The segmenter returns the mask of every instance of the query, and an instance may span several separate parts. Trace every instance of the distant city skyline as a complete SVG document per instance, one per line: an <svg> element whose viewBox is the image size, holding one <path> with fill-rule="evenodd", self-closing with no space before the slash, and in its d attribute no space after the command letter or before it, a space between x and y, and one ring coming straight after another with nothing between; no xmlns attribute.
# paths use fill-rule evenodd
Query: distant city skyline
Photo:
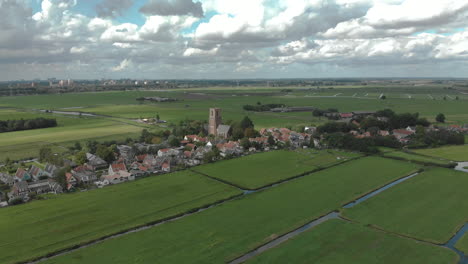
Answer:
<svg viewBox="0 0 468 264"><path fill-rule="evenodd" d="M78 79L234 79L320 78L468 78L468 2L464 0L240 0L233 1L199 0L0 0L0 81L46 79L53 77L59 80Z"/></svg>

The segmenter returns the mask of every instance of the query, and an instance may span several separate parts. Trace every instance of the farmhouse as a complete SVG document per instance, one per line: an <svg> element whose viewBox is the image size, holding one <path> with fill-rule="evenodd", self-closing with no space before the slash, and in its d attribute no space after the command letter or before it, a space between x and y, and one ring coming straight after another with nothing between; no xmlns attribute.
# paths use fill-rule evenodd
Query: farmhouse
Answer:
<svg viewBox="0 0 468 264"><path fill-rule="evenodd" d="M86 163L94 168L94 170L103 169L107 167L108 163L99 157L90 153L86 153L87 160L89 161Z"/></svg>

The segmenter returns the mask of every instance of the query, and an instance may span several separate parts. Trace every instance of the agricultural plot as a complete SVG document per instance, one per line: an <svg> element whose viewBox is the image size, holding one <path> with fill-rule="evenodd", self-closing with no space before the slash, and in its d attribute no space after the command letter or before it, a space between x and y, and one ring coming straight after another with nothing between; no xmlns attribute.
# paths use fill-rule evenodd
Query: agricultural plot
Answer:
<svg viewBox="0 0 468 264"><path fill-rule="evenodd" d="M294 238L280 246L269 250L247 262L248 263L304 263L325 264L348 263L371 264L377 263L422 264L434 263L455 264L458 258L457 254L448 249L433 245L417 242L413 240L399 237L356 224L351 223L340 220L330 220Z"/></svg>
<svg viewBox="0 0 468 264"><path fill-rule="evenodd" d="M458 241L456 245L455 245L457 249L467 254L466 252L468 252L468 233L465 233L459 241Z"/></svg>
<svg viewBox="0 0 468 264"><path fill-rule="evenodd" d="M114 263L151 263L155 261L162 263L220 263L229 261L275 238L331 211L339 208L344 204L382 185L415 171L419 167L408 163L375 157L367 157L318 172L267 190L254 193L188 217L153 228L106 241L74 252L45 261L45 263Z"/></svg>
<svg viewBox="0 0 468 264"><path fill-rule="evenodd" d="M274 151L246 156L241 158L223 161L198 167L193 170L231 183L245 189L257 189L270 184L309 172L330 166L359 156L361 155L347 152L331 151L307 150L290 151L283 150L279 151Z"/></svg>
<svg viewBox="0 0 468 264"><path fill-rule="evenodd" d="M87 192L55 196L51 199L47 200L36 201L23 205L5 208L0 211L0 263L14 263L45 255L51 252L76 245L114 233L180 214L240 194L237 189L189 172L182 172L146 178L132 183L127 183Z"/></svg>
<svg viewBox="0 0 468 264"><path fill-rule="evenodd" d="M430 149L426 149L414 150L414 152L421 154L435 157L439 157L445 159L455 161L468 161L468 146L466 145L462 145L458 146L450 146Z"/></svg>
<svg viewBox="0 0 468 264"><path fill-rule="evenodd" d="M433 168L368 200L350 209L345 209L344 215L363 224L371 224L389 231L432 242L442 244L448 241L465 222L468 218L468 201L466 197L466 190L468 186L468 179L466 173L448 169Z"/></svg>
<svg viewBox="0 0 468 264"><path fill-rule="evenodd" d="M401 151L394 151L392 152L387 152L382 156L397 159L410 161L423 164L426 165L433 165L445 167L452 167L456 164L449 161L438 158L427 156L419 155Z"/></svg>

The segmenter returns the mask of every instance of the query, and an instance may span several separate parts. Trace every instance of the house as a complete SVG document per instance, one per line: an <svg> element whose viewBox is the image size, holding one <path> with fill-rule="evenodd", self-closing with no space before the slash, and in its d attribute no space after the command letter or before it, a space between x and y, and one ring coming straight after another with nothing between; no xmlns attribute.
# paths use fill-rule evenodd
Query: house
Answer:
<svg viewBox="0 0 468 264"><path fill-rule="evenodd" d="M78 182L76 178L71 174L73 173L66 173L65 176L66 176L66 180L68 185L67 186L67 190L70 190L72 186L73 187L76 186Z"/></svg>
<svg viewBox="0 0 468 264"><path fill-rule="evenodd" d="M25 181L21 181L14 183L14 184L11 191L8 195L10 199L12 198L21 197L23 198L27 196L29 192L28 183Z"/></svg>
<svg viewBox="0 0 468 264"><path fill-rule="evenodd" d="M29 187L30 192L34 192L38 194L47 193L51 191L49 181L47 178L46 180L44 180L33 182L28 184L28 189Z"/></svg>
<svg viewBox="0 0 468 264"><path fill-rule="evenodd" d="M171 168L171 166L169 162L164 162L161 167L161 170L164 172L170 172Z"/></svg>
<svg viewBox="0 0 468 264"><path fill-rule="evenodd" d="M374 111L354 111L352 112L353 116L353 117L362 118L364 118L369 116L373 116L377 113Z"/></svg>
<svg viewBox="0 0 468 264"><path fill-rule="evenodd" d="M243 149L237 141L228 141L230 142L217 144L217 148L219 149L221 153L219 154L224 157L225 157L229 155L239 155L243 153Z"/></svg>
<svg viewBox="0 0 468 264"><path fill-rule="evenodd" d="M43 172L43 170L38 167L34 165L32 165L29 170L28 172L30 176L34 178L35 180L39 180L40 177L44 175L45 176Z"/></svg>
<svg viewBox="0 0 468 264"><path fill-rule="evenodd" d="M167 149L160 149L158 152L158 157L167 157L176 156L180 154L180 151L175 149L165 148Z"/></svg>
<svg viewBox="0 0 468 264"><path fill-rule="evenodd" d="M87 160L88 160L87 164L93 167L94 170L97 170L106 168L108 165L106 161L99 157L90 153L86 153Z"/></svg>
<svg viewBox="0 0 468 264"><path fill-rule="evenodd" d="M6 185L10 186L14 186L13 185L15 181L13 177L13 176L10 175L5 173L0 173L0 182L1 182Z"/></svg>
<svg viewBox="0 0 468 264"><path fill-rule="evenodd" d="M379 130L378 134L381 136L389 136L390 134L390 132L386 130Z"/></svg>
<svg viewBox="0 0 468 264"><path fill-rule="evenodd" d="M195 149L198 147L194 144L188 143L190 144L187 144L186 143L185 148L190 150L191 151L195 150Z"/></svg>
<svg viewBox="0 0 468 264"><path fill-rule="evenodd" d="M73 174L72 174L78 183L88 184L93 182L97 180L97 175L92 171L85 171L81 172L77 172Z"/></svg>
<svg viewBox="0 0 468 264"><path fill-rule="evenodd" d="M50 192L52 192L56 194L64 192L63 191L63 190L62 186L55 181L51 179L47 179L49 180Z"/></svg>
<svg viewBox="0 0 468 264"><path fill-rule="evenodd" d="M416 131L416 127L414 126L409 126L405 129L408 131L415 133Z"/></svg>
<svg viewBox="0 0 468 264"><path fill-rule="evenodd" d="M148 154L141 154L143 155L139 155L135 156L135 160L140 163L143 162Z"/></svg>
<svg viewBox="0 0 468 264"><path fill-rule="evenodd" d="M117 148L119 152L121 157L123 158L125 162L130 162L130 161L135 154L135 152L133 148L129 146L125 145L118 145Z"/></svg>
<svg viewBox="0 0 468 264"><path fill-rule="evenodd" d="M407 129L396 129L392 131L393 135L398 139L406 138L414 134L414 132L406 130Z"/></svg>
<svg viewBox="0 0 468 264"><path fill-rule="evenodd" d="M353 116L353 113L340 113L339 115L340 119L346 119L353 118L354 114Z"/></svg>
<svg viewBox="0 0 468 264"><path fill-rule="evenodd" d="M184 140L192 142L205 142L207 141L206 138L200 137L197 135L186 135L184 138Z"/></svg>
<svg viewBox="0 0 468 264"><path fill-rule="evenodd" d="M119 172L120 171L127 171L126 165L122 163L119 163L115 164L111 164L108 169L108 174L111 175Z"/></svg>
<svg viewBox="0 0 468 264"><path fill-rule="evenodd" d="M54 177L56 172L57 172L57 168L58 169L55 165L51 164L47 163L43 172L43 175L50 177Z"/></svg>
<svg viewBox="0 0 468 264"><path fill-rule="evenodd" d="M106 175L102 177L102 179L103 185L116 184L118 184L124 182L131 181L135 180L135 176L130 173L126 171L118 171L118 172L111 175Z"/></svg>
<svg viewBox="0 0 468 264"><path fill-rule="evenodd" d="M27 181L32 179L32 178L27 171L21 168L18 168L15 175L15 180L18 181Z"/></svg>
<svg viewBox="0 0 468 264"><path fill-rule="evenodd" d="M316 132L317 128L318 127L310 127L306 126L304 130L304 132L310 134L314 134Z"/></svg>

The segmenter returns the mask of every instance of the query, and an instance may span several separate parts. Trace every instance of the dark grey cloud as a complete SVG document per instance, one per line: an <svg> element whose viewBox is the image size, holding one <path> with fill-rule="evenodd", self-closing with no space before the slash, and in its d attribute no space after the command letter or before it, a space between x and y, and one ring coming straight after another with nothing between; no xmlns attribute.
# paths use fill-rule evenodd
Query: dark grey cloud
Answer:
<svg viewBox="0 0 468 264"><path fill-rule="evenodd" d="M181 15L190 15L196 17L203 17L204 15L203 7L201 2L193 2L193 0L149 0L149 2L144 5L140 10L141 13L148 15L154 15L167 16L176 15L174 16Z"/></svg>
<svg viewBox="0 0 468 264"><path fill-rule="evenodd" d="M96 11L98 16L101 17L117 17L122 16L125 11L133 5L134 0L103 0L102 2L97 5L96 6Z"/></svg>

